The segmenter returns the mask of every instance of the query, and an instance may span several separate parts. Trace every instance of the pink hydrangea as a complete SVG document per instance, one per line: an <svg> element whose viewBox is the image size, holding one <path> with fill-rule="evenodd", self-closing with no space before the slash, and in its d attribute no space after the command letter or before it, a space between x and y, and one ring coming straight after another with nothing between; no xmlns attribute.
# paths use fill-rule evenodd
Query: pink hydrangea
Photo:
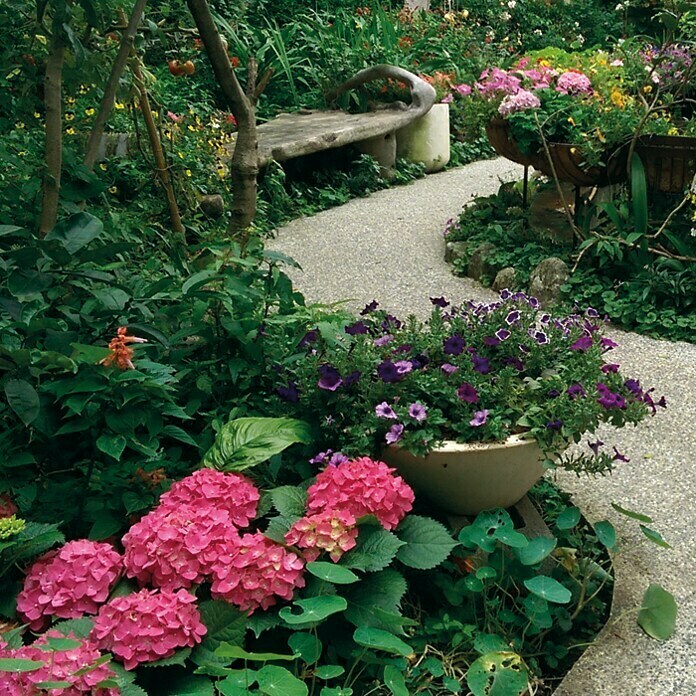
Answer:
<svg viewBox="0 0 696 696"><path fill-rule="evenodd" d="M250 614L259 608L265 610L276 603L278 598L288 600L292 599L295 589L305 585L303 574L304 562L297 554L272 541L260 533L243 535L237 549L229 564L216 566L211 589L212 597L224 599Z"/></svg>
<svg viewBox="0 0 696 696"><path fill-rule="evenodd" d="M155 662L172 656L178 649L195 646L200 643L207 630L201 619L194 596L184 589L175 591L142 589L138 592L127 596L114 598L100 609L90 636L104 650L109 651L122 662L127 670L132 670L142 663Z"/></svg>
<svg viewBox="0 0 696 696"><path fill-rule="evenodd" d="M97 646L89 640L76 639L72 633L68 637L73 640L80 640L80 646L66 650L42 650L48 643L48 638L66 638L57 631L49 631L31 645L15 649L0 649L0 659L27 659L45 663L38 670L15 673L0 671L0 693L4 696L37 696L48 694L52 696L80 696L87 694L94 696L118 696L120 690L116 688L105 688L97 686L103 681L114 678L115 674L107 663L92 667L102 656ZM52 689L46 689L36 685L46 682L67 682L71 686ZM90 668L82 673L82 668Z"/></svg>
<svg viewBox="0 0 696 696"><path fill-rule="evenodd" d="M151 584L157 587L170 589L187 588L204 581L210 576L215 565L228 563L234 550L239 542L239 536L227 511L201 500L195 504L167 505L156 508L145 516L124 535L123 544L125 549L124 564L128 577L136 577L141 584Z"/></svg>
<svg viewBox="0 0 696 696"><path fill-rule="evenodd" d="M232 522L239 528L247 527L255 517L260 496L259 491L247 477L236 473L226 473L210 469L201 469L174 484L169 491L161 496L160 508L175 508L183 504L204 504L209 507L216 507L228 513Z"/></svg>
<svg viewBox="0 0 696 696"><path fill-rule="evenodd" d="M317 514L303 517L294 524L285 536L285 542L307 550L302 554L307 561L315 561L323 551L328 552L332 561L337 562L344 553L355 547L358 530L355 517L345 510L327 510Z"/></svg>
<svg viewBox="0 0 696 696"><path fill-rule="evenodd" d="M499 106L498 111L501 116L506 117L516 112L540 107L541 103L539 99L533 92L525 90L521 90L514 95L509 95L505 97Z"/></svg>
<svg viewBox="0 0 696 696"><path fill-rule="evenodd" d="M456 85L452 89L462 96L467 96L471 94L472 90L471 86L465 83Z"/></svg>
<svg viewBox="0 0 696 696"><path fill-rule="evenodd" d="M394 469L389 467L384 463L363 457L334 466L329 466L316 477L316 481L308 490L308 501L307 508L310 513L322 512L326 510L345 510L356 519L371 514L375 516L385 529L394 529L411 509L415 498L413 491L401 477L393 475Z"/></svg>
<svg viewBox="0 0 696 696"><path fill-rule="evenodd" d="M514 94L520 89L521 79L500 68L495 67L484 70L481 74L478 82L474 85L484 97Z"/></svg>
<svg viewBox="0 0 696 696"><path fill-rule="evenodd" d="M35 561L28 572L17 600L17 610L33 630L40 630L46 625L49 615L65 619L96 613L100 604L107 600L110 590L122 572L122 557L110 544L86 540L76 540L67 543L60 549L48 552Z"/></svg>
<svg viewBox="0 0 696 696"><path fill-rule="evenodd" d="M593 94L593 89L591 83L588 77L582 73L574 71L569 71L560 75L557 81L556 87L556 91L566 94Z"/></svg>

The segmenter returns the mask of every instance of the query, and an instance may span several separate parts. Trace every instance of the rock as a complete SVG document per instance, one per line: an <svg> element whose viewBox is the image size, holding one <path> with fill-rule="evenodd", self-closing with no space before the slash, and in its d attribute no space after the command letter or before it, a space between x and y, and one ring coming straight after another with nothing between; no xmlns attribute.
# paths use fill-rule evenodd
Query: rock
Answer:
<svg viewBox="0 0 696 696"><path fill-rule="evenodd" d="M467 250L469 246L469 243L464 241L458 241L456 242L447 242L445 248L445 261L451 263L461 260L466 258Z"/></svg>
<svg viewBox="0 0 696 696"><path fill-rule="evenodd" d="M540 262L530 275L529 293L537 298L543 304L548 304L558 299L560 295L560 288L568 280L570 273L567 264L559 258L555 257L550 257Z"/></svg>
<svg viewBox="0 0 696 696"><path fill-rule="evenodd" d="M470 259L467 272L468 276L476 280L481 280L482 276L492 274L494 269L490 262L490 257L496 250L495 245L489 242L484 242L475 249Z"/></svg>
<svg viewBox="0 0 696 696"><path fill-rule="evenodd" d="M206 195L201 198L199 205L200 208L205 215L212 218L217 218L221 217L224 211L224 201L221 195L217 194L213 195Z"/></svg>
<svg viewBox="0 0 696 696"><path fill-rule="evenodd" d="M515 289L516 277L516 270L512 267L507 267L502 269L498 272L492 285L492 289L498 292L506 288L513 290Z"/></svg>

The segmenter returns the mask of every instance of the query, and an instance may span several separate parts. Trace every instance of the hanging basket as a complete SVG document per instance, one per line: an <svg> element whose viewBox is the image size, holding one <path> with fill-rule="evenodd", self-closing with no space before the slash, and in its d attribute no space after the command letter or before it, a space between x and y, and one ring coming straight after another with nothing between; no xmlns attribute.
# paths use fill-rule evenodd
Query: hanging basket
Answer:
<svg viewBox="0 0 696 696"><path fill-rule="evenodd" d="M696 173L696 138L692 137L672 136L641 136L638 140L635 150L642 160L645 170L648 190L672 193L683 192L691 183Z"/></svg>
<svg viewBox="0 0 696 696"><path fill-rule="evenodd" d="M486 132L489 142L496 153L510 160L526 166L533 166L535 159L533 155L526 155L521 152L514 141L511 137L509 125L504 119L498 118L492 118L486 126Z"/></svg>
<svg viewBox="0 0 696 696"><path fill-rule="evenodd" d="M554 170L559 180L578 186L605 186L622 182L626 180L626 153L624 148L611 152L607 152L604 157L606 164L599 166L587 166L581 152L576 146L565 143L551 143L549 147L549 153L541 152L535 157L533 166L547 176L553 177Z"/></svg>

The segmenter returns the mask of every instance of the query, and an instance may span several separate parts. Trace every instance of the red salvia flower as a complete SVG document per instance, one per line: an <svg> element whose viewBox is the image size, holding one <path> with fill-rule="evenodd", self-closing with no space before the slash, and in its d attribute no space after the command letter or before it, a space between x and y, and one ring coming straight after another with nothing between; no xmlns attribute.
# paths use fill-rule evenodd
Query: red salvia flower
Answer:
<svg viewBox="0 0 696 696"><path fill-rule="evenodd" d="M110 354L99 363L105 366L115 366L122 370L129 369L135 369L132 359L134 352L128 344L135 343L144 343L148 340L137 337L127 335L128 327L119 327L117 331L117 336L110 341L109 346Z"/></svg>

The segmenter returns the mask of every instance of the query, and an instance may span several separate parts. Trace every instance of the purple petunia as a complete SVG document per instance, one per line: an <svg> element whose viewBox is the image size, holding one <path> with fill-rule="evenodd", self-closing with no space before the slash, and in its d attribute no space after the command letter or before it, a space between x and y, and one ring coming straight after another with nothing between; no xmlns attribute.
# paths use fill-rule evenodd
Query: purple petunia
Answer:
<svg viewBox="0 0 696 696"><path fill-rule="evenodd" d="M393 424L385 436L385 440L387 444L393 444L399 441L403 434L404 426L401 424Z"/></svg>
<svg viewBox="0 0 696 696"><path fill-rule="evenodd" d="M407 374L413 370L413 365L411 361L405 360L401 360L394 363L397 370L398 374L402 376Z"/></svg>
<svg viewBox="0 0 696 696"><path fill-rule="evenodd" d="M614 455L613 460L617 461L616 460L628 463L630 459L621 453L619 451L616 446L613 446Z"/></svg>
<svg viewBox="0 0 696 696"><path fill-rule="evenodd" d="M613 392L603 383L597 383L597 390L600 396L597 400L598 403L608 410L615 408L622 409L626 407L626 403L625 398L621 395Z"/></svg>
<svg viewBox="0 0 696 696"><path fill-rule="evenodd" d="M368 328L366 324L362 321L358 321L353 324L345 327L345 333L352 336L364 334L368 334Z"/></svg>
<svg viewBox="0 0 696 696"><path fill-rule="evenodd" d="M615 364L607 363L609 364L604 364L601 369L603 373L607 374L608 373L616 373L620 367L620 365L619 364Z"/></svg>
<svg viewBox="0 0 696 696"><path fill-rule="evenodd" d="M479 427L485 424L487 420L489 414L489 410L485 409L480 411L475 412L474 417L470 420L470 425L474 427Z"/></svg>
<svg viewBox="0 0 696 696"><path fill-rule="evenodd" d="M509 312L505 319L506 324L509 326L514 324L518 322L520 318L520 313L518 310L514 310Z"/></svg>
<svg viewBox="0 0 696 696"><path fill-rule="evenodd" d="M555 398L559 396L560 395L560 391L556 389L552 389L548 390L547 395L550 398Z"/></svg>
<svg viewBox="0 0 696 696"><path fill-rule="evenodd" d="M489 360L487 358L473 354L472 356L473 370L482 374L487 374L491 371L490 364Z"/></svg>
<svg viewBox="0 0 696 696"><path fill-rule="evenodd" d="M373 312L377 309L379 305L377 301L373 299L373 301L366 305L360 313L363 317L364 316Z"/></svg>
<svg viewBox="0 0 696 696"><path fill-rule="evenodd" d="M521 372L525 369L523 362L519 358L515 357L509 357L504 360L505 364L513 367Z"/></svg>
<svg viewBox="0 0 696 696"><path fill-rule="evenodd" d="M586 316L587 316L591 318L598 318L599 316L599 312L595 309L591 307L588 307L585 312Z"/></svg>
<svg viewBox="0 0 696 696"><path fill-rule="evenodd" d="M549 343L548 337L546 333L542 331L535 331L533 337L536 342L540 345L544 345Z"/></svg>
<svg viewBox="0 0 696 696"><path fill-rule="evenodd" d="M430 300L433 305L445 309L450 303L444 297L430 297Z"/></svg>
<svg viewBox="0 0 696 696"><path fill-rule="evenodd" d="M629 391L635 396L640 399L643 397L643 391L638 380L634 379L628 379L624 382L625 388Z"/></svg>
<svg viewBox="0 0 696 696"><path fill-rule="evenodd" d="M611 350L619 345L618 343L607 337L602 337L600 340L600 344L604 351L605 352Z"/></svg>
<svg viewBox="0 0 696 696"><path fill-rule="evenodd" d="M298 347L303 348L308 346L317 341L319 334L318 329L314 329L307 331L303 337L298 344Z"/></svg>
<svg viewBox="0 0 696 696"><path fill-rule="evenodd" d="M604 444L604 442L598 439L594 442L589 442L588 440L588 445L592 450L596 456L598 454L599 450Z"/></svg>
<svg viewBox="0 0 696 696"><path fill-rule="evenodd" d="M593 344L592 337L587 335L583 335L570 345L570 350L576 350L582 352L587 351Z"/></svg>
<svg viewBox="0 0 696 696"><path fill-rule="evenodd" d="M375 415L379 418L388 419L392 419L396 420L398 417L396 413L392 407L386 401L379 404L375 407Z"/></svg>
<svg viewBox="0 0 696 696"><path fill-rule="evenodd" d="M500 339L494 336L485 336L483 339L483 343L488 346L493 347L494 347L500 344Z"/></svg>
<svg viewBox="0 0 696 696"><path fill-rule="evenodd" d="M362 372L358 370L353 371L343 378L343 387L349 387L359 381L362 375Z"/></svg>
<svg viewBox="0 0 696 696"><path fill-rule="evenodd" d="M319 366L318 370L320 377L318 384L319 388L326 391L335 391L342 386L343 382L337 369L333 366L329 364Z"/></svg>
<svg viewBox="0 0 696 696"><path fill-rule="evenodd" d="M498 341L503 341L507 340L510 336L511 334L509 330L502 328L497 331L496 330L495 336L500 340Z"/></svg>
<svg viewBox="0 0 696 696"><path fill-rule="evenodd" d="M277 388L277 392L284 400L295 403L299 401L299 392L297 384L294 382L289 382L287 386L281 386Z"/></svg>
<svg viewBox="0 0 696 696"><path fill-rule="evenodd" d="M390 334L387 334L383 336L374 340L373 344L377 347L383 347L387 345L394 340L394 336Z"/></svg>
<svg viewBox="0 0 696 696"><path fill-rule="evenodd" d="M378 377L385 383L391 383L399 381L403 375L399 371L396 365L390 360L384 360L377 368Z"/></svg>
<svg viewBox="0 0 696 696"><path fill-rule="evenodd" d="M427 417L427 410L425 406L419 402L416 402L409 405L408 415L419 423L423 422Z"/></svg>
<svg viewBox="0 0 696 696"><path fill-rule="evenodd" d="M563 421L559 419L555 419L555 420L547 422L546 427L548 429L558 431L562 428L563 424Z"/></svg>
<svg viewBox="0 0 696 696"><path fill-rule="evenodd" d="M472 404L477 402L479 397L478 393L475 387L467 382L463 382L457 390L457 395L459 399L468 403Z"/></svg>
<svg viewBox="0 0 696 696"><path fill-rule="evenodd" d="M458 334L454 334L443 341L443 352L448 355L460 355L464 350L466 344L464 339Z"/></svg>
<svg viewBox="0 0 696 696"><path fill-rule="evenodd" d="M578 397L585 397L586 395L585 391L581 384L575 383L568 388L566 392L571 399Z"/></svg>
<svg viewBox="0 0 696 696"><path fill-rule="evenodd" d="M456 366L449 363L445 363L441 365L441 369L445 374L450 375L458 371L459 367Z"/></svg>
<svg viewBox="0 0 696 696"><path fill-rule="evenodd" d="M320 452L311 459L310 458L309 463L318 465L327 464L331 466L336 466L348 460L349 458L341 452L334 452L329 448L326 452Z"/></svg>

